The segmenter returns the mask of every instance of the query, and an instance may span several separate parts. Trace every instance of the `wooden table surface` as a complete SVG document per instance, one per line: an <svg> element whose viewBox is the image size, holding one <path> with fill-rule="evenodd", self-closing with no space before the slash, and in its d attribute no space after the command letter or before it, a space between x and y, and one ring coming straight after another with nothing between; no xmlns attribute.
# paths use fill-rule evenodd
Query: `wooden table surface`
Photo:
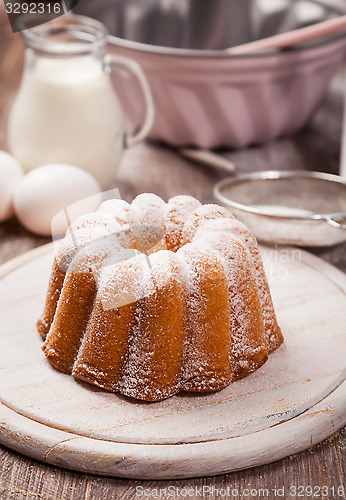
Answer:
<svg viewBox="0 0 346 500"><path fill-rule="evenodd" d="M45 465L0 446L0 499L40 499L44 500L146 498L281 498L288 498L309 497L309 487L315 488L315 497L330 498L345 498L341 488L346 488L345 458L346 454L346 434L345 428L324 442L304 452L271 464L222 476L174 481L138 481L98 477L73 472ZM291 138L284 138L265 146L227 153L241 171L248 171L270 169L299 169L318 170L337 173L339 160L343 94L342 78L338 76L333 82L329 93L305 129ZM143 144L125 153L121 168L112 187L118 187L123 198L129 201L137 194L147 191L156 193L166 199L177 194L185 193L195 196L203 202L213 202L212 189L214 183L226 174L193 164L182 159L172 150L163 146L148 144ZM20 79L23 56L19 37L11 34L0 3L0 149L6 149L6 122L11 103ZM34 236L25 230L14 219L0 225L0 264L50 240ZM346 273L346 244L328 249L310 250ZM303 494L302 487L307 488Z"/></svg>

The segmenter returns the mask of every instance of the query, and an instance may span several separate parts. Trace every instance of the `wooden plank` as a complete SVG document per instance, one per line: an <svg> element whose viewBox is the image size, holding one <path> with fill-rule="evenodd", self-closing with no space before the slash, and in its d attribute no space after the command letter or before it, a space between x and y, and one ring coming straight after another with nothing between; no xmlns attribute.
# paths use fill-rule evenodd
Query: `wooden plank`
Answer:
<svg viewBox="0 0 346 500"><path fill-rule="evenodd" d="M139 478L173 478L215 474L266 463L307 448L342 427L346 421L346 366L345 325L338 311L346 309L346 276L308 253L293 249L264 248L264 260L271 285L278 315L285 337L285 344L275 352L261 369L224 390L208 396L176 396L152 405L142 404L75 382L72 377L54 370L46 361L40 349L40 342L34 326L44 299L44 291L52 260L52 249L49 245L17 258L0 269L0 290L6 310L0 315L3 332L0 338L0 374L4 383L0 389L1 442L20 452L53 464L91 473ZM15 315L19 307L22 315Z"/></svg>

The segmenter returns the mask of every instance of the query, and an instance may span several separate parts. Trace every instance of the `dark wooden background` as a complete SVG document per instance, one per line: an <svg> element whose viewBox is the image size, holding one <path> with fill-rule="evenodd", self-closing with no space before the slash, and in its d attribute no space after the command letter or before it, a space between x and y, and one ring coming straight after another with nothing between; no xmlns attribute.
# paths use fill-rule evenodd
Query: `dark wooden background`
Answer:
<svg viewBox="0 0 346 500"><path fill-rule="evenodd" d="M346 486L345 458L346 454L346 435L345 428L324 442L304 452L271 464L222 476L178 481L138 481L97 477L73 472L46 465L18 454L4 447L0 447L0 499L78 500L150 498L160 498L157 489L172 486L177 488L171 498L183 498L184 494L189 494L189 498L222 498L220 489L229 487L240 492L232 498L250 498L246 488L253 488L253 498L277 498L274 489L285 487L285 498L296 498L288 488L295 486L329 487L329 493L323 498L345 498L337 495L333 496L331 487ZM291 138L284 138L265 146L227 153L241 171L274 169L299 169L318 170L337 173L339 160L343 99L343 81L341 73L332 83L329 93L305 129ZM118 187L122 198L129 200L141 192L154 192L166 199L176 194L187 193L199 198L203 202L212 202L212 187L216 181L223 177L224 173L192 164L180 158L173 150L159 145L143 144L125 153L120 171L114 182L114 187ZM12 35L0 0L0 149L6 149L6 125L8 113L20 79L23 57L22 45L19 37ZM25 230L14 219L0 225L0 264L30 249L45 243L47 239L36 237ZM346 244L328 249L311 250L346 273ZM146 496L140 496L137 486L146 487ZM269 496L260 492L260 488L268 488Z"/></svg>

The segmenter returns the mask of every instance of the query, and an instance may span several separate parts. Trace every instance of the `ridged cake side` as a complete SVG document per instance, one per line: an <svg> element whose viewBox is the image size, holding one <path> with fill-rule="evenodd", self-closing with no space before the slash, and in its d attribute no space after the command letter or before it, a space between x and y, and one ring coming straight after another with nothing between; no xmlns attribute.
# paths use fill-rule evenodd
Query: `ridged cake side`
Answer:
<svg viewBox="0 0 346 500"><path fill-rule="evenodd" d="M102 204L97 212L82 217L73 222L54 261L44 312L38 323L38 330L45 339L43 349L48 359L55 367L91 384L141 400L158 401L182 391L209 392L219 390L260 367L283 340L276 318L269 289L256 239L229 211L217 205L202 205L194 198L182 195L172 198L167 204L154 194L138 195L131 205L121 200L111 200Z"/></svg>

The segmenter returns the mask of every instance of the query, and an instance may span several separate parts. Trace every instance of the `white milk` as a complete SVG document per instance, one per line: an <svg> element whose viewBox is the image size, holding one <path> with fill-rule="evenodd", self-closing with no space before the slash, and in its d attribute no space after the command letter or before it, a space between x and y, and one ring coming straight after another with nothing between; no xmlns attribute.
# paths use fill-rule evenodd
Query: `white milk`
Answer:
<svg viewBox="0 0 346 500"><path fill-rule="evenodd" d="M8 129L10 150L27 171L40 165L52 163L70 163L86 170L95 176L104 188L109 184L119 164L122 150L124 124L122 111L113 89L109 76L103 70L101 61L91 55L65 58L39 57L27 65L19 92L11 112Z"/></svg>

